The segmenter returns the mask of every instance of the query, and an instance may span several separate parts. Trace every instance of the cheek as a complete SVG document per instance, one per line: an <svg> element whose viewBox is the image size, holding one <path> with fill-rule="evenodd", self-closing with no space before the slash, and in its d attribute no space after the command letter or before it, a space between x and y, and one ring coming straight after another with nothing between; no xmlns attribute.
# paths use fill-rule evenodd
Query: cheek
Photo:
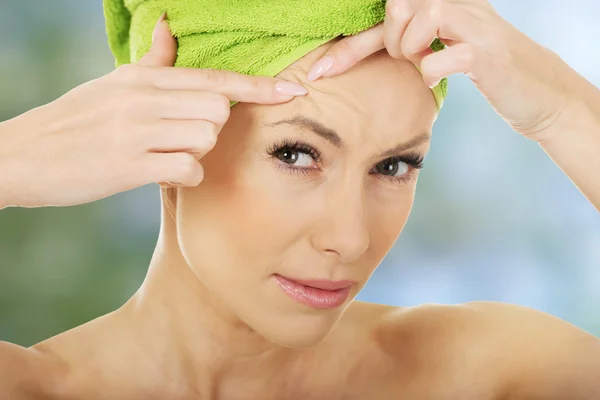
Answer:
<svg viewBox="0 0 600 400"><path fill-rule="evenodd" d="M393 192L387 190L385 194L374 192L374 199L372 199L372 206L370 211L372 239L370 249L372 252L375 260L373 268L381 262L385 256L390 250L398 238L404 227L410 214L414 200L415 189L413 185L402 190L397 190Z"/></svg>
<svg viewBox="0 0 600 400"><path fill-rule="evenodd" d="M289 184L290 177L275 169L271 161L259 159L255 156L241 156L234 160L213 159L203 163L205 170L205 178L197 188L183 190L181 199L178 205L181 215L180 227L182 247L190 254L191 262L215 263L239 272L240 276L257 276L267 275L280 264L286 251L301 235L301 225L307 214L301 210L302 206L300 194L293 191L294 186Z"/></svg>

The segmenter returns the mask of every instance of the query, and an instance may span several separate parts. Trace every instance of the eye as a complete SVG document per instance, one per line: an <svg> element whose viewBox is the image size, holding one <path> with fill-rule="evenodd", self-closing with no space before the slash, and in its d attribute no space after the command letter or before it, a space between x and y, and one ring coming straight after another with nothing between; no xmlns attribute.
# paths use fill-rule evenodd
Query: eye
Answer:
<svg viewBox="0 0 600 400"><path fill-rule="evenodd" d="M319 166L312 166L316 163L320 162L320 152L313 147L303 142L287 139L283 139L281 142L273 144L267 148L267 152L270 156L278 160L277 167L298 174L309 174L319 170ZM399 183L403 183L417 178L411 171L422 168L424 156L415 152L404 155L394 156L377 163L369 173L376 175L381 179Z"/></svg>
<svg viewBox="0 0 600 400"><path fill-rule="evenodd" d="M313 147L305 143L297 141L293 141L285 138L282 142L274 144L267 149L267 153L271 156L278 159L285 164L285 168L299 170L316 169L311 166L316 162L320 162L320 153Z"/></svg>
<svg viewBox="0 0 600 400"><path fill-rule="evenodd" d="M392 159L388 159L376 165L376 171L382 175L391 176L395 176L402 175L406 174L409 170L409 166L405 163L401 161L397 161Z"/></svg>
<svg viewBox="0 0 600 400"><path fill-rule="evenodd" d="M421 169L423 165L424 156L418 153L410 153L410 154L392 157L378 163L370 173L379 175L382 179L400 183L406 182L412 179L415 179L415 174L411 174L411 170Z"/></svg>
<svg viewBox="0 0 600 400"><path fill-rule="evenodd" d="M310 155L310 154L296 150L288 149L283 149L275 156L282 161L288 164L293 165L296 167L310 167L314 161Z"/></svg>

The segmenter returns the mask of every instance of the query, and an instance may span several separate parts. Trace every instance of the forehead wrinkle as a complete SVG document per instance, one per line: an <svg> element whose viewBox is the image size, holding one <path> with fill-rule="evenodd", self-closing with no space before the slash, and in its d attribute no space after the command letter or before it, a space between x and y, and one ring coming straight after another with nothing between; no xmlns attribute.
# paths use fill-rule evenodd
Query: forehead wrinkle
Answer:
<svg viewBox="0 0 600 400"><path fill-rule="evenodd" d="M385 135L374 133L374 119L380 119L384 117L376 114L381 112L381 106L371 110L369 104L364 104L368 100L368 96L351 96L357 89L344 87L345 94L338 90L330 91L328 85L333 89L341 82L334 82L332 77L326 85L316 81L316 85L311 82L303 83L300 79L296 80L309 89L309 94L292 100L295 106L289 118L304 114L310 116L335 129L344 142L363 153L370 148L374 149L368 153L374 152L377 156L395 146L399 135ZM291 68L285 71L290 75L282 78L293 81L301 71L297 68Z"/></svg>
<svg viewBox="0 0 600 400"><path fill-rule="evenodd" d="M295 63L280 73L277 77L303 84L309 91L308 95L296 98L290 103L294 105L291 116L304 113L337 130L342 138L350 147L363 152L376 152L380 154L391 149L398 144L398 140L404 138L408 140L419 131L425 132L429 130L428 126L419 127L423 117L427 118L428 113L420 94L429 89L419 82L420 74L408 60L394 60L382 53L377 58L377 75L384 79L384 83L377 81L373 91L369 91L369 80L374 76L368 68L365 75L350 72L333 77L326 77L313 82L306 81L306 75L309 65L302 62ZM393 97L383 101L382 96Z"/></svg>
<svg viewBox="0 0 600 400"><path fill-rule="evenodd" d="M354 99L358 100L360 97L358 92L353 89L351 85L345 85L342 81L348 77L343 74L335 77L327 78L322 78L313 82L306 80L308 69L303 68L302 64L294 64L280 73L277 77L283 79L298 83L306 87L309 91L308 95L296 99L306 99L315 100L312 95L318 93L328 96L328 101L332 98L338 98L347 103L356 113L363 111L358 104L351 104Z"/></svg>

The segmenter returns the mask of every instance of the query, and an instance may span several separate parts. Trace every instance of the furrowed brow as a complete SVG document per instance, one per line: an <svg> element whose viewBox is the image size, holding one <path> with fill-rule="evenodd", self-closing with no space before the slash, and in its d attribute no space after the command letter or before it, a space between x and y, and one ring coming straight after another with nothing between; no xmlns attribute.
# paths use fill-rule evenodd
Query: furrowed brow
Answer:
<svg viewBox="0 0 600 400"><path fill-rule="evenodd" d="M344 145L343 141L338 133L333 129L327 127L318 121L307 116L302 115L298 115L291 118L283 119L279 121L264 124L265 127L273 127L284 124L295 126L312 132L329 142L339 149L343 149ZM400 144L393 148L388 150L381 154L382 157L389 157L418 146L430 140L431 136L431 132L423 132L413 137L409 140Z"/></svg>

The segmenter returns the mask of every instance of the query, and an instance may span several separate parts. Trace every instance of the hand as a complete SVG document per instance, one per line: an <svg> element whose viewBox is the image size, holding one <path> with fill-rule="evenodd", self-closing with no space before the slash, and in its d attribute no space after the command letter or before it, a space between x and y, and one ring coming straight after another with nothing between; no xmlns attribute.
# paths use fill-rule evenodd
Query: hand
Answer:
<svg viewBox="0 0 600 400"><path fill-rule="evenodd" d="M275 78L251 76L222 70L173 68L177 43L162 17L155 29L152 49L136 64L125 65L103 77L79 86L57 100L0 125L0 207L8 205L27 207L76 205L96 200L154 182L177 182L183 185L198 185L203 178L203 169L198 161L215 145L217 137L230 115L230 101L272 104L288 101L295 95L278 92L279 82Z"/></svg>
<svg viewBox="0 0 600 400"><path fill-rule="evenodd" d="M366 31L343 39L330 48L327 54L333 56L333 66L322 76L333 76L341 73L371 54L385 47L392 58L406 58L420 67L425 83L429 86L436 84L443 78L455 73L463 73L467 75L499 114L512 128L526 137L538 141L545 140L548 132L556 132L560 129L548 129L555 125L571 119L577 112L577 106L582 102L583 92L588 92L591 84L566 65L556 54L536 43L499 16L487 0L387 0L385 22ZM448 46L439 52L434 52L428 47L437 36ZM309 80L319 74L314 74L325 62L319 65L320 59L309 73Z"/></svg>

